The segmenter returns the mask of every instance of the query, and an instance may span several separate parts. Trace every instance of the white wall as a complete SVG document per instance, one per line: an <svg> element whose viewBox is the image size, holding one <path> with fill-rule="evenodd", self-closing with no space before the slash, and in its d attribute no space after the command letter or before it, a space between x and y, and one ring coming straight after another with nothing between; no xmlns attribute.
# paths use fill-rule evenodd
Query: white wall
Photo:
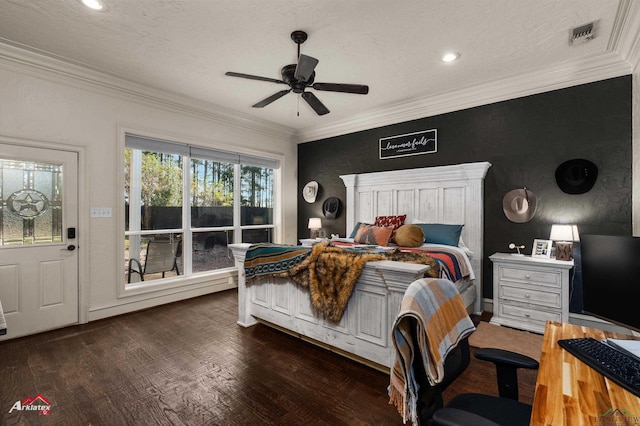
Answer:
<svg viewBox="0 0 640 426"><path fill-rule="evenodd" d="M252 152L267 152L282 159L282 185L280 195L280 215L274 219L280 224L279 242L296 243L297 177L297 148L288 130L264 123L233 118L220 108L134 85L94 72L0 45L0 142L5 143L77 150L80 159L79 174L80 192L78 241L80 261L80 322L118 314L235 286L237 277L234 273L215 274L190 280L188 286L178 282L170 289L154 289L150 286L151 291L124 292L123 218L123 187L121 183L122 143L119 139L123 128L140 130L206 146ZM114 214L112 218L89 218L90 207L112 207Z"/></svg>

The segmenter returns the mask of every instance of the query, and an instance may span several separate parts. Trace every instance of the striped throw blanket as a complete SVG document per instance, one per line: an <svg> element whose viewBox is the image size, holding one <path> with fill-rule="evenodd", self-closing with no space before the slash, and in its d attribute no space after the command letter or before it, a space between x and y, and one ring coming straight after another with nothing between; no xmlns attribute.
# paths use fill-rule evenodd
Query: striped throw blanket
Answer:
<svg viewBox="0 0 640 426"><path fill-rule="evenodd" d="M475 278L471 276L472 271L463 257L463 255L456 251L443 248L403 248L400 249L405 252L419 252L424 253L431 257L440 265L441 277L454 282L466 277Z"/></svg>
<svg viewBox="0 0 640 426"><path fill-rule="evenodd" d="M466 311L463 301L451 281L438 278L424 278L415 281L408 287L402 301L400 310L392 329L392 337L395 349L395 358L390 374L390 385L388 389L391 404L396 406L405 423L409 417L415 425L419 424L417 409L418 385L415 372L412 367L415 354L419 352L430 384L434 385L441 382L444 376L444 361L451 350L455 348L459 342L476 330ZM414 341L419 347L414 347Z"/></svg>

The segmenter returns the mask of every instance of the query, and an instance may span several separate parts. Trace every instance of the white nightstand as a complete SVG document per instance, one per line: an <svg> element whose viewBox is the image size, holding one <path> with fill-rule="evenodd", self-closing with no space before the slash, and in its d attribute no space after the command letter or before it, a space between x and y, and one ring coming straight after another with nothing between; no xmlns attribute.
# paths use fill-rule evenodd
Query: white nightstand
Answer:
<svg viewBox="0 0 640 426"><path fill-rule="evenodd" d="M544 334L545 325L547 320L562 322L568 322L569 312L569 283L570 271L574 266L573 261L561 261L554 259L512 255L508 253L496 253L489 257L493 263L493 315L489 323L508 326Z"/></svg>

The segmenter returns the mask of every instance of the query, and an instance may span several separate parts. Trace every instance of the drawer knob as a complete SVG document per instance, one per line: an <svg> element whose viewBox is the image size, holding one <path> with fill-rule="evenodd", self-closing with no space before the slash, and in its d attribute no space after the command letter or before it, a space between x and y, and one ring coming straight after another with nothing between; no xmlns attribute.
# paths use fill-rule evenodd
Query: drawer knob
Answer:
<svg viewBox="0 0 640 426"><path fill-rule="evenodd" d="M526 279L530 279L532 277L528 274L526 274L525 277Z"/></svg>
<svg viewBox="0 0 640 426"><path fill-rule="evenodd" d="M530 314L525 314L525 317L530 318Z"/></svg>
<svg viewBox="0 0 640 426"><path fill-rule="evenodd" d="M525 294L525 298L529 299L531 297L530 294L526 293L528 294Z"/></svg>

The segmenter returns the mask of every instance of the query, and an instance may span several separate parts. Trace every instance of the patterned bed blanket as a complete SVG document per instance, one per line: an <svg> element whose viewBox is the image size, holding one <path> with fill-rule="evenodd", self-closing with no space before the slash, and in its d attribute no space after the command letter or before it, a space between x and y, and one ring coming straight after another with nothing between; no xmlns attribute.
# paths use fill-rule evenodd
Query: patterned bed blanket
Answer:
<svg viewBox="0 0 640 426"><path fill-rule="evenodd" d="M311 251L311 247L306 247L286 245L278 245L267 243L261 243L259 244L253 244L247 251L244 264L245 274L247 282L261 275L271 275L288 271L296 266L309 255Z"/></svg>
<svg viewBox="0 0 640 426"><path fill-rule="evenodd" d="M455 282L470 275L470 270L468 264L460 253L444 248L440 248L436 249L432 248L401 248L400 250L404 252L421 252L427 254L439 263L441 272L440 278L443 278Z"/></svg>
<svg viewBox="0 0 640 426"><path fill-rule="evenodd" d="M361 272L367 262L379 260L388 260L415 263L428 265L427 276L438 277L440 272L437 262L423 253L411 253L398 250L384 251L349 250L333 246L328 242L319 242L310 247L284 246L261 244L251 246L247 252L245 260L245 273L247 280L266 275L289 278L296 283L309 290L313 307L335 322L340 321Z"/></svg>
<svg viewBox="0 0 640 426"><path fill-rule="evenodd" d="M404 252L423 253L431 257L438 263L441 273L440 278L446 279L455 282L463 278L470 277L471 271L468 261L460 252L454 249L449 249L445 246L438 246L436 247L419 247L415 248L401 247L393 248ZM357 244L348 242L333 243L341 248L356 248L362 246Z"/></svg>

